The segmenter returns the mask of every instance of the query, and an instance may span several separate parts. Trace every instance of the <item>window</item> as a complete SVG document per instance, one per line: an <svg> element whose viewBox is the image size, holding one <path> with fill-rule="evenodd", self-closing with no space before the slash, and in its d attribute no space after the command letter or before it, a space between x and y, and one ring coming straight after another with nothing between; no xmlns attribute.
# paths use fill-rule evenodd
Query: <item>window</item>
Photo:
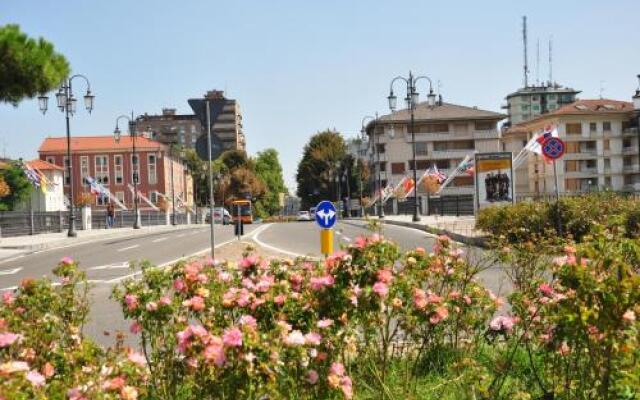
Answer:
<svg viewBox="0 0 640 400"><path fill-rule="evenodd" d="M148 154L148 183L151 184L155 184L157 183L156 162L156 155L154 154Z"/></svg>
<svg viewBox="0 0 640 400"><path fill-rule="evenodd" d="M632 145L631 139L629 138L624 138L623 141L623 149L627 149L631 147Z"/></svg>
<svg viewBox="0 0 640 400"><path fill-rule="evenodd" d="M628 167L632 165L633 161L632 157L624 157L623 160L623 166Z"/></svg>
<svg viewBox="0 0 640 400"><path fill-rule="evenodd" d="M605 186L610 187L612 186L612 178L610 176L606 176L605 179Z"/></svg>
<svg viewBox="0 0 640 400"><path fill-rule="evenodd" d="M131 178L131 182L134 182L139 183L139 174L140 170L139 161L139 156L137 155L131 155L132 174Z"/></svg>
<svg viewBox="0 0 640 400"><path fill-rule="evenodd" d="M434 149L434 151L446 151L448 148L448 143L446 142L435 142L433 143Z"/></svg>
<svg viewBox="0 0 640 400"><path fill-rule="evenodd" d="M195 134L196 132L196 128L195 124L191 124L190 129L192 134Z"/></svg>
<svg viewBox="0 0 640 400"><path fill-rule="evenodd" d="M152 203L157 204L158 202L159 196L157 191L152 191L151 190L149 199Z"/></svg>
<svg viewBox="0 0 640 400"><path fill-rule="evenodd" d="M124 184L123 183L123 159L122 155L115 155L114 158L114 174L115 184L120 185Z"/></svg>
<svg viewBox="0 0 640 400"><path fill-rule="evenodd" d="M429 168L430 161L428 160L416 160L417 171L418 170L424 170ZM411 170L413 170L413 160L409 160L408 163Z"/></svg>
<svg viewBox="0 0 640 400"><path fill-rule="evenodd" d="M534 103L535 102L539 101L539 100L538 96L532 96L531 99Z"/></svg>
<svg viewBox="0 0 640 400"><path fill-rule="evenodd" d="M592 122L589 124L590 128L590 132L593 133L597 132L597 124L598 123Z"/></svg>
<svg viewBox="0 0 640 400"><path fill-rule="evenodd" d="M105 185L109 185L109 179L108 156L95 156L95 178L98 183Z"/></svg>
<svg viewBox="0 0 640 400"><path fill-rule="evenodd" d="M448 160L437 160L436 159L435 164L438 169L448 169L450 165L450 161Z"/></svg>
<svg viewBox="0 0 640 400"><path fill-rule="evenodd" d="M115 193L115 197L121 202L124 204L125 199L124 197L124 193L123 191L119 191Z"/></svg>
<svg viewBox="0 0 640 400"><path fill-rule="evenodd" d="M449 132L449 125L446 123L441 123L437 124L429 124L421 125L417 127L416 131L420 133L445 133Z"/></svg>
<svg viewBox="0 0 640 400"><path fill-rule="evenodd" d="M46 159L46 161L50 163L55 165L55 158L51 156L47 156Z"/></svg>
<svg viewBox="0 0 640 400"><path fill-rule="evenodd" d="M578 161L572 160L568 161L565 161L565 171L568 172L573 172L577 171L577 167Z"/></svg>
<svg viewBox="0 0 640 400"><path fill-rule="evenodd" d="M416 147L416 155L427 155L428 153L428 143L426 142L417 142L415 143Z"/></svg>
<svg viewBox="0 0 640 400"><path fill-rule="evenodd" d="M529 106L527 105L522 105L521 108L522 111L529 111Z"/></svg>
<svg viewBox="0 0 640 400"><path fill-rule="evenodd" d="M604 161L604 168L606 169L610 169L611 165L611 160L609 158L605 158Z"/></svg>
<svg viewBox="0 0 640 400"><path fill-rule="evenodd" d="M195 134L191 136L191 141L192 145L195 145L197 140L197 136L196 138Z"/></svg>
<svg viewBox="0 0 640 400"><path fill-rule="evenodd" d="M611 131L611 122L607 121L603 122L603 131Z"/></svg>
<svg viewBox="0 0 640 400"><path fill-rule="evenodd" d="M377 149L377 152L380 154L384 154L386 149L386 148L384 143L380 143L376 145Z"/></svg>
<svg viewBox="0 0 640 400"><path fill-rule="evenodd" d="M63 171L64 178L63 176L64 181L64 185L68 186L69 184L70 186L70 177L68 173L68 169L70 165L69 160L70 159L66 156L65 155L63 159L64 169L64 173Z"/></svg>
<svg viewBox="0 0 640 400"><path fill-rule="evenodd" d="M538 105L533 105L532 108L533 111L540 111L540 106Z"/></svg>
<svg viewBox="0 0 640 400"><path fill-rule="evenodd" d="M566 126L566 130L567 134L582 134L582 125L579 123L567 123Z"/></svg>
<svg viewBox="0 0 640 400"><path fill-rule="evenodd" d="M604 141L603 139L603 149L606 150L610 150L610 141L609 139L605 139Z"/></svg>
<svg viewBox="0 0 640 400"><path fill-rule="evenodd" d="M386 172L386 165L387 163L383 161L379 163L380 167L380 171L382 172Z"/></svg>
<svg viewBox="0 0 640 400"><path fill-rule="evenodd" d="M405 171L405 163L403 162L399 162L401 163L391 163L391 173L394 174L403 174Z"/></svg>
<svg viewBox="0 0 640 400"><path fill-rule="evenodd" d="M476 121L475 124L475 130L480 131L492 130L495 129L495 123L491 121Z"/></svg>
<svg viewBox="0 0 640 400"><path fill-rule="evenodd" d="M185 137L183 132L182 131L179 135L179 139L181 144L184 144L185 142Z"/></svg>
<svg viewBox="0 0 640 400"><path fill-rule="evenodd" d="M547 94L547 98L550 102L552 100L556 100L556 95L554 94L549 94L548 96Z"/></svg>
<svg viewBox="0 0 640 400"><path fill-rule="evenodd" d="M578 180L576 179L566 179L565 182L565 190L568 191L577 191L578 189Z"/></svg>
<svg viewBox="0 0 640 400"><path fill-rule="evenodd" d="M83 185L87 185L88 183L86 179L90 176L89 165L89 157L87 156L81 156L80 159L80 165L81 181Z"/></svg>

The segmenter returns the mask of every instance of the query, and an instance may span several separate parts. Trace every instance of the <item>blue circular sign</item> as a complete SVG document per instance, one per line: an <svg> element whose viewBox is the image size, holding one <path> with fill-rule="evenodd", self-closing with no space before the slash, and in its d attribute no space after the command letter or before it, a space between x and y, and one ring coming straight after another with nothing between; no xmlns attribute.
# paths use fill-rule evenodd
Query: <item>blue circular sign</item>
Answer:
<svg viewBox="0 0 640 400"><path fill-rule="evenodd" d="M320 227L324 229L328 229L332 228L335 224L337 219L337 212L335 207L332 202L325 200L319 203L316 207L315 218L317 223Z"/></svg>
<svg viewBox="0 0 640 400"><path fill-rule="evenodd" d="M543 155L549 158L554 160L560 158L565 152L565 144L560 138L556 137L550 137L543 142L542 149Z"/></svg>

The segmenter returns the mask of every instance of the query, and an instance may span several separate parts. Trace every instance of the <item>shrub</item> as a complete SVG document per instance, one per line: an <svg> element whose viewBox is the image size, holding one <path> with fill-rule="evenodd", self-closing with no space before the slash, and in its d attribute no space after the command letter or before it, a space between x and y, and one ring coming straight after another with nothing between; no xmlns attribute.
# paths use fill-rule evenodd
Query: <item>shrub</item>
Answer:
<svg viewBox="0 0 640 400"><path fill-rule="evenodd" d="M626 233L628 237L633 238L640 238L640 207L635 210L630 211L626 216L625 227Z"/></svg>

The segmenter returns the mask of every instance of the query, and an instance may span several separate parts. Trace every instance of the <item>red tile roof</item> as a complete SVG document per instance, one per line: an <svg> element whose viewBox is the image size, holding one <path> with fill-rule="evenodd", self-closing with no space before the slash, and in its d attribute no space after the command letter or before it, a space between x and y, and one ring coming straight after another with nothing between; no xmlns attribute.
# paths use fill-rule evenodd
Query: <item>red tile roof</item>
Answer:
<svg viewBox="0 0 640 400"><path fill-rule="evenodd" d="M97 136L71 137L71 151L130 151L132 146L132 139L129 135L121 137L119 143L115 142L113 135L106 136ZM39 148L39 152L45 152L56 153L67 150L67 142L66 137L49 137L44 140ZM138 136L136 139L136 149L143 150L151 151L164 149L166 147L162 143Z"/></svg>
<svg viewBox="0 0 640 400"><path fill-rule="evenodd" d="M31 161L27 161L26 164L32 168L34 168L42 171L45 170L57 170L64 171L64 168L40 159L36 159Z"/></svg>

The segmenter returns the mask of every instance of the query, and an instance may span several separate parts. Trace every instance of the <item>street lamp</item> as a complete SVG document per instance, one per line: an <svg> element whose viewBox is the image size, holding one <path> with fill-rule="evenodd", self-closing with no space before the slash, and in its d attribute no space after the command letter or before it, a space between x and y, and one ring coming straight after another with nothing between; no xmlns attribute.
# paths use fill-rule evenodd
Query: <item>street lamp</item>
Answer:
<svg viewBox="0 0 640 400"><path fill-rule="evenodd" d="M422 76L414 77L410 70L408 78L398 76L391 81L390 88L390 93L388 97L389 108L392 112L395 111L397 104L397 98L394 94L393 90L393 86L396 81L400 80L406 82L406 95L405 99L407 107L410 112L410 126L412 141L412 160L413 166L414 196L413 219L414 222L420 221L419 212L417 180L416 146L415 135L415 121L414 112L419 102L419 94L416 89L416 82L422 79L426 79L429 83L429 93L427 97L427 106L434 107L436 103L436 96L433 90L433 85L431 79L426 76Z"/></svg>
<svg viewBox="0 0 640 400"><path fill-rule="evenodd" d="M381 170L379 149L379 145L380 135L376 134L376 131L378 119L378 114L376 111L375 116L376 117L368 116L363 117L361 124L362 124L362 128L363 135L366 131L365 122L368 119L372 119L372 121L368 123L373 123L372 132L372 136L371 141L374 152L374 157L376 161L376 174L374 187L376 187L376 191L379 195L379 200L380 201L376 202L377 206L377 214L380 219L385 218L384 211L383 198L382 193L381 174Z"/></svg>
<svg viewBox="0 0 640 400"><path fill-rule="evenodd" d="M121 133L118 124L120 119L124 119L128 120L129 128L129 134L132 139L132 152L133 154L131 170L132 168L132 177L134 189L134 213L135 217L134 222L133 229L141 229L138 202L138 186L140 166L140 162L136 150L136 137L137 135L135 123L132 110L131 117L123 114L117 117L116 122L116 126L114 132L114 138L116 143L120 143Z"/></svg>
<svg viewBox="0 0 640 400"><path fill-rule="evenodd" d="M176 153L176 147L172 144L169 149L170 157L171 158L170 163L171 192L172 202L172 218L171 225L177 225L176 218L175 194L174 173L174 162L173 158ZM181 156L181 152L179 152L178 155ZM213 213L212 216L213 219Z"/></svg>
<svg viewBox="0 0 640 400"><path fill-rule="evenodd" d="M72 166L70 132L70 117L75 114L77 101L73 94L72 87L72 81L76 78L80 78L84 80L87 86L87 91L84 97L85 108L90 114L93 108L95 96L91 94L90 81L83 75L77 74L65 79L56 95L57 105L60 110L65 113L66 125L67 149L67 156L68 164L66 167L66 172L69 178L69 198L70 202L69 223L67 237L76 237L75 225L74 202L74 182L72 174ZM41 94L38 98L39 109L44 115L48 108L48 96Z"/></svg>

